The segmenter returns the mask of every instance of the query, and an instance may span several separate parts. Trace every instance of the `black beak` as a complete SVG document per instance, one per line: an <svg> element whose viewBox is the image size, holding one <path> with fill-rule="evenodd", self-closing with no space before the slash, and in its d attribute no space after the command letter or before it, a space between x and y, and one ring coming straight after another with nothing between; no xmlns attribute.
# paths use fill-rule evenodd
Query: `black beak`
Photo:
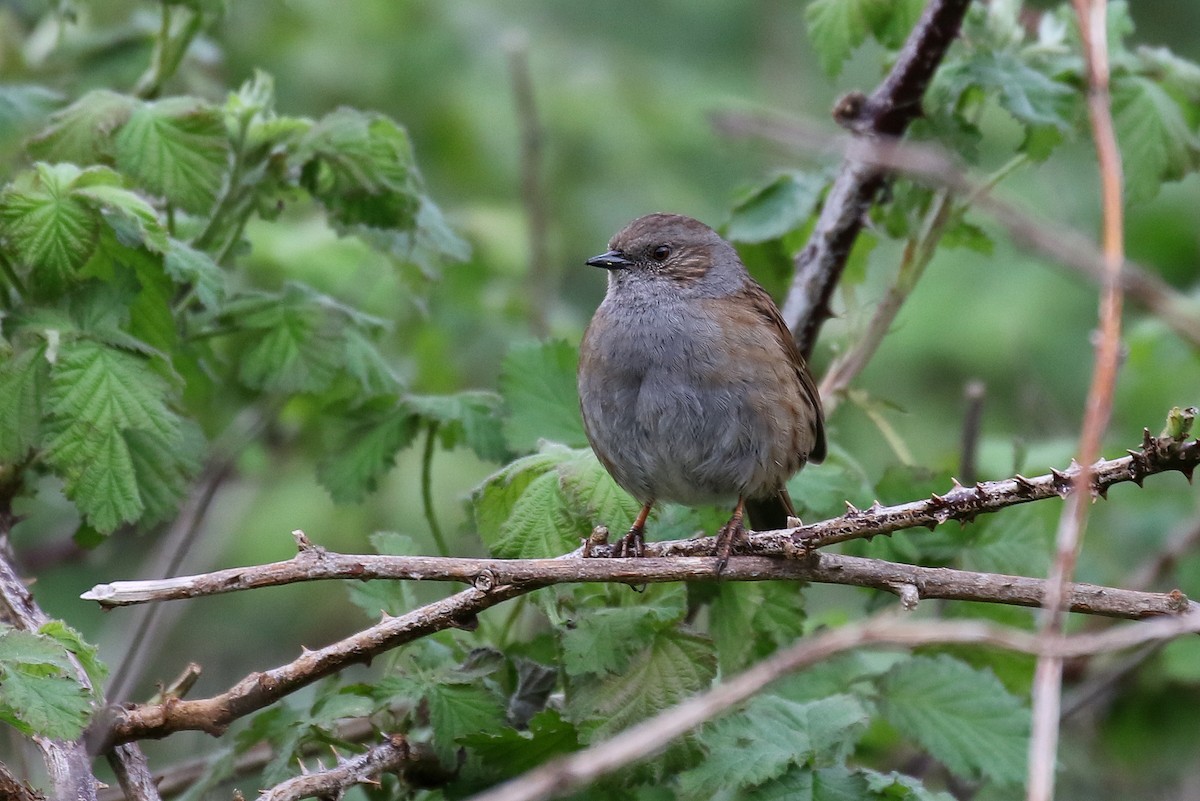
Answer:
<svg viewBox="0 0 1200 801"><path fill-rule="evenodd" d="M590 266L599 267L610 270L626 269L632 266L633 262L624 257L620 251L615 250L611 250L605 253L587 260L586 264Z"/></svg>

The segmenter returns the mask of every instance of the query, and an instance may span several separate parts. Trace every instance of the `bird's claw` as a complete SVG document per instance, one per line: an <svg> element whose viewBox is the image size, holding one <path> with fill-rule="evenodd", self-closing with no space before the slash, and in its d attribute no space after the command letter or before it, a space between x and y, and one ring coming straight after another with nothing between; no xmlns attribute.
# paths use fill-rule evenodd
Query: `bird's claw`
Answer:
<svg viewBox="0 0 1200 801"><path fill-rule="evenodd" d="M746 531L741 520L736 518L726 523L718 532L715 538L713 555L719 559L716 572L718 576L722 574L735 548L746 542Z"/></svg>
<svg viewBox="0 0 1200 801"><path fill-rule="evenodd" d="M615 556L621 558L631 557L636 558L642 558L645 554L645 542L643 534L643 530L635 526L629 530L626 534L617 541L614 552Z"/></svg>

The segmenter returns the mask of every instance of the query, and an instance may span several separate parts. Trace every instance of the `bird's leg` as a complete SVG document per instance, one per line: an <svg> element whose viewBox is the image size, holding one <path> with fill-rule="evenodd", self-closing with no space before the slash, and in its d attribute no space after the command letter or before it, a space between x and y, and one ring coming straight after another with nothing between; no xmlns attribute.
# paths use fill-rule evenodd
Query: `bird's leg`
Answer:
<svg viewBox="0 0 1200 801"><path fill-rule="evenodd" d="M723 571L735 547L745 541L746 533L743 522L745 506L745 499L740 496L729 520L717 533L714 545L714 554L719 560L717 570L718 575Z"/></svg>
<svg viewBox="0 0 1200 801"><path fill-rule="evenodd" d="M653 500L644 504L628 532L616 543L615 554L619 557L644 557L644 547L645 543L643 534L646 521L653 505Z"/></svg>

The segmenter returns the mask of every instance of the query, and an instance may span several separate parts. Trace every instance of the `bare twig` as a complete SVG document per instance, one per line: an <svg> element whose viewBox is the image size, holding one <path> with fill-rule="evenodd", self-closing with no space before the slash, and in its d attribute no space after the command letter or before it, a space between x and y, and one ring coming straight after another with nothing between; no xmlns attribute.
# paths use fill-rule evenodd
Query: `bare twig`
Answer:
<svg viewBox="0 0 1200 801"><path fill-rule="evenodd" d="M1090 480L1088 464L1099 454L1103 436L1108 426L1119 364L1122 297L1120 273L1124 258L1121 163L1111 113L1107 48L1107 6L1105 0L1074 0L1088 72L1088 106L1100 170L1103 217L1103 250L1105 266L1100 305L1100 341L1096 353L1080 440L1080 454L1085 466L1074 478L1076 490L1068 500L1057 529L1055 557L1051 565L1040 636L1050 642L1063 635L1065 595L1074 571L1087 523L1089 506L1084 495ZM1032 688L1033 710L1029 757L1027 792L1028 801L1052 801L1060 714L1062 670L1062 657L1046 654L1038 657Z"/></svg>
<svg viewBox="0 0 1200 801"><path fill-rule="evenodd" d="M383 742L369 749L362 754L340 763L336 767L292 778L259 795L260 801L291 801L304 798L339 798L346 789L356 784L377 782L376 777L381 773L398 771L411 757L410 749L405 737L394 733Z"/></svg>
<svg viewBox="0 0 1200 801"><path fill-rule="evenodd" d="M1093 281L1103 284L1106 267L1105 257L1092 240L1063 225L1051 226L984 191L984 187L966 176L951 157L937 147L880 139L845 139L841 145L846 156L881 169L903 172L914 179L949 188L959 194L972 196L972 205L989 215L1006 230L1018 246L1043 255ZM1178 335L1193 346L1200 346L1200 315L1197 304L1142 266L1126 259L1120 275L1121 286L1128 298L1161 319ZM832 144L827 133L793 120L740 113L722 113L713 116L713 123L717 130L729 136L758 136L786 147L811 152L825 152Z"/></svg>
<svg viewBox="0 0 1200 801"><path fill-rule="evenodd" d="M843 269L852 246L862 227L864 216L886 178L875 165L847 156L827 195L820 216L805 248L796 256L793 280L781 310L804 356L810 356L822 324L830 315L829 300ZM841 103L841 122L863 137L899 137L913 120L921 113L921 99L934 71L957 34L970 0L931 0L905 43L887 77L870 96L855 103Z"/></svg>
<svg viewBox="0 0 1200 801"><path fill-rule="evenodd" d="M513 32L507 39L506 46L520 138L521 197L527 219L529 317L532 333L538 337L545 337L549 331L548 316L555 294L554 279L547 254L548 225L546 204L540 178L542 167L543 138L529 65L529 38L522 32Z"/></svg>
<svg viewBox="0 0 1200 801"><path fill-rule="evenodd" d="M187 598L317 580L413 580L466 582L477 587L513 586L526 588L568 583L604 582L637 584L717 580L717 558L706 556L647 557L640 559L491 559L341 554L321 550L302 552L291 560L171 579L101 585L102 604L114 606ZM912 587L917 599L969 600L1032 607L1041 605L1045 587L1042 579L942 568L933 568L823 552L797 559L778 554L771 556L733 556L718 577L724 581L790 580L874 588L896 593L901 586ZM1074 584L1072 611L1111 617L1134 618L1178 613L1188 608L1188 601L1181 593L1148 593L1087 584ZM673 543L652 543L660 550Z"/></svg>
<svg viewBox="0 0 1200 801"><path fill-rule="evenodd" d="M36 790L27 783L22 781L12 774L6 766L0 763L0 797L9 801L45 801L44 794Z"/></svg>
<svg viewBox="0 0 1200 801"><path fill-rule="evenodd" d="M123 792L125 801L158 801L161 797L157 786L151 773L145 756L136 744L127 743L116 746L108 755L108 762L113 769Z"/></svg>
<svg viewBox="0 0 1200 801"><path fill-rule="evenodd" d="M544 801L579 789L612 772L652 756L664 749L672 740L751 698L777 679L841 653L860 647L916 647L925 645L957 643L986 645L1035 655L1049 651L1061 657L1123 649L1200 630L1200 612L1178 618L1134 624L1097 634L1078 635L1049 642L1024 631L977 622L903 621L889 615L846 626L803 639L701 695L692 698L626 730L607 741L550 762L472 798L471 801Z"/></svg>

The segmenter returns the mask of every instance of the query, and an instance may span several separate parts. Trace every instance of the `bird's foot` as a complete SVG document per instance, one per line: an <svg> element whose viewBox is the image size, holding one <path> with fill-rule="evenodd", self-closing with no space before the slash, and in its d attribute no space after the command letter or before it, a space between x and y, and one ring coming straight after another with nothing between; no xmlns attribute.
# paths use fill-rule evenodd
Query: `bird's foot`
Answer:
<svg viewBox="0 0 1200 801"><path fill-rule="evenodd" d="M722 573L735 549L747 542L746 532L741 515L737 515L725 524L718 532L715 538L713 553L718 559L717 576Z"/></svg>
<svg viewBox="0 0 1200 801"><path fill-rule="evenodd" d="M645 555L645 542L642 527L634 525L626 534L617 541L614 547L614 556L621 558L629 557L640 558Z"/></svg>

